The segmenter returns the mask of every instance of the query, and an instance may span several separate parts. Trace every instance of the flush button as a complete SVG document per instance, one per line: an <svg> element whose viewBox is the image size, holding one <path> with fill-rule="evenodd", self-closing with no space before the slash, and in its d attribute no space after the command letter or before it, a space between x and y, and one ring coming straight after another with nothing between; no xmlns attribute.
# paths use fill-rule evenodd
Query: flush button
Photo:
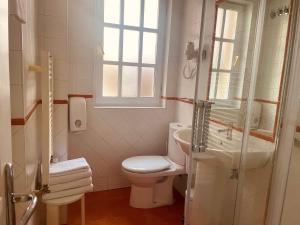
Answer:
<svg viewBox="0 0 300 225"><path fill-rule="evenodd" d="M76 120L75 123L76 128L77 128L81 127L82 123L81 120Z"/></svg>

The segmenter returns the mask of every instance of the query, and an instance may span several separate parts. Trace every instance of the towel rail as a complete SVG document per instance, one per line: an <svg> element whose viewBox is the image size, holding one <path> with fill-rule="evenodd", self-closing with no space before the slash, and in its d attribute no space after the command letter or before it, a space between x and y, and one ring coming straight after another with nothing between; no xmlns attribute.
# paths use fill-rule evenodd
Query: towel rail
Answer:
<svg viewBox="0 0 300 225"><path fill-rule="evenodd" d="M43 101L42 108L42 175L43 173L42 179L42 183L45 187L49 184L49 166L51 159L53 155L53 116L54 112L53 99L53 78L54 80L53 73L54 75L53 66L53 58L50 52L42 52L41 63L43 68L46 68L41 78L42 88L42 103Z"/></svg>

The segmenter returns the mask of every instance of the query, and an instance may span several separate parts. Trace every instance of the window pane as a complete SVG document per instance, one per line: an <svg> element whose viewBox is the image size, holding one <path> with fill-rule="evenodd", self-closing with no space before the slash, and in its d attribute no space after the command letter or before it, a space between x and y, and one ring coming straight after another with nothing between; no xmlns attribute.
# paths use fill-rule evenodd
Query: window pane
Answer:
<svg viewBox="0 0 300 225"><path fill-rule="evenodd" d="M141 97L153 97L154 95L154 68L143 67L142 69L141 80Z"/></svg>
<svg viewBox="0 0 300 225"><path fill-rule="evenodd" d="M118 61L119 57L119 29L105 27L104 30L104 47L103 45L104 51L104 60Z"/></svg>
<svg viewBox="0 0 300 225"><path fill-rule="evenodd" d="M120 0L104 0L104 22L111 23L119 24L120 20Z"/></svg>
<svg viewBox="0 0 300 225"><path fill-rule="evenodd" d="M118 66L112 65L103 65L103 96L109 97L113 97L118 96Z"/></svg>
<svg viewBox="0 0 300 225"><path fill-rule="evenodd" d="M154 33L144 32L143 41L143 54L142 59L143 63L146 63L155 64L156 58L156 54L157 38L157 34Z"/></svg>
<svg viewBox="0 0 300 225"><path fill-rule="evenodd" d="M140 26L140 17L141 1L139 0L125 0L124 3L124 24L127 25L136 26Z"/></svg>
<svg viewBox="0 0 300 225"><path fill-rule="evenodd" d="M234 39L235 37L237 21L238 13L237 11L230 10L226 10L226 13L225 24L223 37L229 39Z"/></svg>
<svg viewBox="0 0 300 225"><path fill-rule="evenodd" d="M222 27L224 13L224 9L220 8L218 8L217 16L215 35L217 37L221 37Z"/></svg>
<svg viewBox="0 0 300 225"><path fill-rule="evenodd" d="M219 59L220 41L219 43L219 41L215 41L214 43L214 47L213 58L212 68L216 69L218 67Z"/></svg>
<svg viewBox="0 0 300 225"><path fill-rule="evenodd" d="M224 73L220 72L219 74L218 81L217 94L216 98L219 99L228 99L229 90L230 74L231 73Z"/></svg>
<svg viewBox="0 0 300 225"><path fill-rule="evenodd" d="M122 73L122 97L137 97L138 83L138 69L137 67L127 66L123 66Z"/></svg>
<svg viewBox="0 0 300 225"><path fill-rule="evenodd" d="M216 72L212 72L211 74L210 89L209 98L211 99L215 98L216 82Z"/></svg>
<svg viewBox="0 0 300 225"><path fill-rule="evenodd" d="M223 42L222 47L221 60L220 65L220 69L229 70L231 70L232 64L233 52L234 44L232 43L227 42Z"/></svg>
<svg viewBox="0 0 300 225"><path fill-rule="evenodd" d="M128 30L124 30L123 45L123 61L128 62L138 62L139 43L139 32L137 31Z"/></svg>
<svg viewBox="0 0 300 225"><path fill-rule="evenodd" d="M156 29L158 26L159 4L159 0L145 0L145 4L144 21L144 27Z"/></svg>

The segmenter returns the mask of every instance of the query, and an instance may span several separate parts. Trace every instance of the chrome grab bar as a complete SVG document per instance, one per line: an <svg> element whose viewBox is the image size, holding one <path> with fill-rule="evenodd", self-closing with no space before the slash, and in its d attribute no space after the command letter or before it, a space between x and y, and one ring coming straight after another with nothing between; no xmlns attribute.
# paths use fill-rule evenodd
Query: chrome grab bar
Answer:
<svg viewBox="0 0 300 225"><path fill-rule="evenodd" d="M38 199L35 193L27 194L20 194L14 193L14 180L13 182L14 176L13 167L11 163L7 163L5 166L5 174L6 202L6 216L7 214L6 219L7 225L26 225L33 214L36 208L38 201ZM21 202L30 202L28 206L19 223L16 223L15 214L15 204Z"/></svg>

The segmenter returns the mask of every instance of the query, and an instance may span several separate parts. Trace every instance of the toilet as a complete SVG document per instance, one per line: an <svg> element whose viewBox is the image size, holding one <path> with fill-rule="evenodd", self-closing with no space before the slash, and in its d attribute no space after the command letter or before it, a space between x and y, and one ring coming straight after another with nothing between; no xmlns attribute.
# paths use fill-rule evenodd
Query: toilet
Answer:
<svg viewBox="0 0 300 225"><path fill-rule="evenodd" d="M177 130L185 127L184 125L177 123L170 123L169 127L168 150L168 154L164 156L155 155L145 156L137 156L126 159L122 163L122 171L131 183L130 204L133 208L153 208L173 204L173 181L176 175L178 175L186 173L185 167L186 161L186 155L177 145L173 137L173 133Z"/></svg>

